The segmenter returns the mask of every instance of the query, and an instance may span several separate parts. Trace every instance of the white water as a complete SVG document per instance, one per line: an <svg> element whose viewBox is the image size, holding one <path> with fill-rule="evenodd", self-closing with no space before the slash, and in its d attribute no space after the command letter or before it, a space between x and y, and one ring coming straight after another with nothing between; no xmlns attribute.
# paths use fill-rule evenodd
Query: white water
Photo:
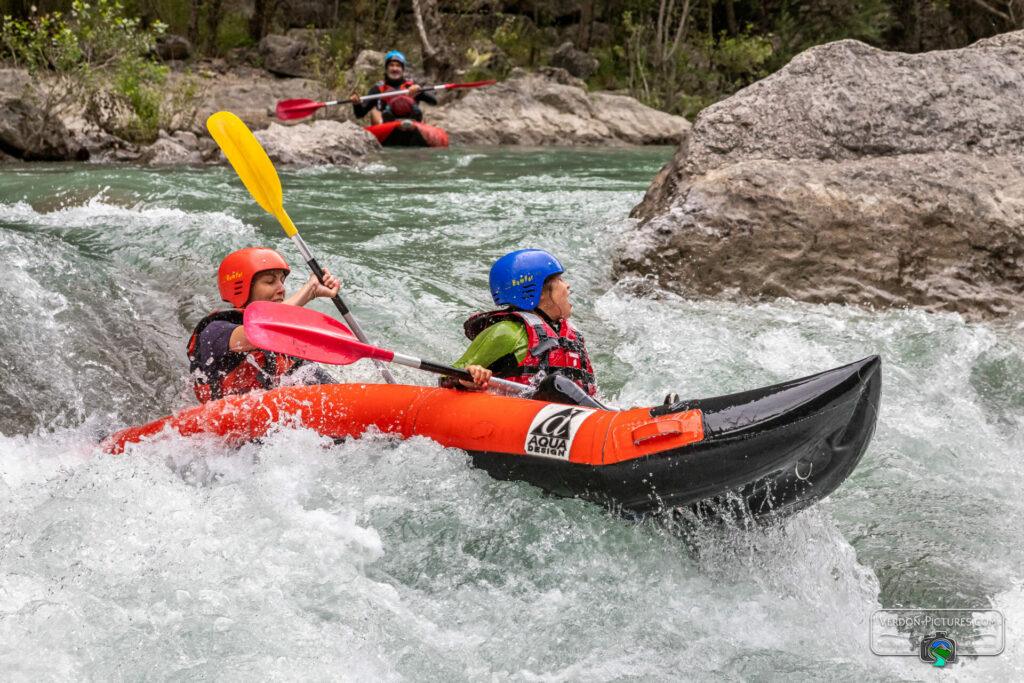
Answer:
<svg viewBox="0 0 1024 683"><path fill-rule="evenodd" d="M914 659L875 657L867 647L867 618L878 607L996 607L1008 616L1007 651L999 657L963 660L943 677L1020 679L1024 502L1024 332L1013 324L981 325L914 311L876 312L782 301L754 305L632 295L630 283L611 283L608 265L628 212L657 166L657 155L579 157L563 152L533 159L511 153L392 158L364 175L325 172L285 178L288 207L312 245L347 281L347 298L374 334L397 348L442 360L459 355L461 317L485 300L486 264L491 255L522 243L544 244L566 256L580 315L606 392L619 404L649 404L671 389L690 396L719 394L788 379L880 352L885 386L878 431L862 463L836 495L769 530L708 528L681 536L669 527L626 522L591 504L548 497L526 484L493 481L462 454L421 438L400 444L379 436L336 445L306 431L284 430L238 451L201 439L172 438L135 447L123 458L104 457L94 446L100 434L189 405L183 347L188 328L214 301L211 272L223 252L261 240L294 257L273 225L252 209L228 172L163 174L57 167L0 178L0 243L8 268L0 283L0 308L6 315L0 374L0 671L13 680L178 678L590 680L777 677L866 679L929 678L936 674ZM402 198L397 218L381 222L372 215L397 206L366 190L381 181ZM373 379L371 367L355 366L337 371L342 378ZM346 228L314 230L330 213L347 216Z"/></svg>

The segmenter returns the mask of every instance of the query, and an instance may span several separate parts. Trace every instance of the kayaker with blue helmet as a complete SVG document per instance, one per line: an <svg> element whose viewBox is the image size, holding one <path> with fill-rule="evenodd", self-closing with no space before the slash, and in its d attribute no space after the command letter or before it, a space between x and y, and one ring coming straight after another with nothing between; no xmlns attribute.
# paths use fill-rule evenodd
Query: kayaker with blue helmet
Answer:
<svg viewBox="0 0 1024 683"><path fill-rule="evenodd" d="M350 96L356 118L363 118L368 112L371 117L371 125L378 125L382 123L400 119L412 119L416 121L423 121L423 114L417 102L424 102L436 106L437 100L433 93L423 91L414 81L407 79L405 74L407 63L405 55L397 50L390 50L384 57L384 80L379 81L372 86L367 95L374 95L395 90L409 90L408 95L402 95L361 103L358 93L353 92Z"/></svg>
<svg viewBox="0 0 1024 683"><path fill-rule="evenodd" d="M234 251L224 258L218 269L218 285L221 296L232 308L213 312L198 322L188 342L187 349L194 392L200 402L277 386L286 375L297 374L302 367L303 376L295 379L306 384L320 384L334 381L325 371L298 358L260 349L250 343L243 326L244 308L253 301L273 301L302 307L316 297L335 297L341 285L338 279L325 270L324 285L314 275L295 293L286 298L285 281L290 271L288 264L276 251L263 247L253 247Z"/></svg>
<svg viewBox="0 0 1024 683"><path fill-rule="evenodd" d="M473 375L475 388L485 388L492 375L525 384L536 384L542 376L555 375L568 378L589 396L597 394L596 381L584 338L569 322L573 307L570 299L571 287L564 276L565 268L551 253L539 249L521 249L502 256L491 267L489 279L492 300L500 309L474 314L464 324L465 334L473 343L453 365L464 368Z"/></svg>

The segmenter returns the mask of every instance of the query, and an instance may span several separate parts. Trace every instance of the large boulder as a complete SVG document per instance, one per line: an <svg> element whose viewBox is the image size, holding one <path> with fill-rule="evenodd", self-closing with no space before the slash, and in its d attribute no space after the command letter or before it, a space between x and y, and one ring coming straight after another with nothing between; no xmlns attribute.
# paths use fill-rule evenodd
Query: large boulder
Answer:
<svg viewBox="0 0 1024 683"><path fill-rule="evenodd" d="M312 123L292 126L273 124L255 134L272 160L277 163L293 166L322 166L326 165L353 166L369 154L380 149L380 145L373 136L354 123L320 120Z"/></svg>
<svg viewBox="0 0 1024 683"><path fill-rule="evenodd" d="M641 220L616 264L617 274L653 274L661 285L688 295L786 296L806 301L905 306L960 312L972 318L996 316L1024 309L1024 31L962 49L913 55L881 51L851 40L808 49L778 73L703 111L671 162L660 172L633 215Z"/></svg>
<svg viewBox="0 0 1024 683"><path fill-rule="evenodd" d="M464 144L503 145L621 145L676 144L685 138L690 125L685 119L650 108L632 98L608 93L588 93L584 83L562 69L548 68L531 73L516 69L507 80L489 87L472 90L465 96L425 113L430 123L446 128L453 142Z"/></svg>
<svg viewBox="0 0 1024 683"><path fill-rule="evenodd" d="M201 134L205 132L205 122L210 114L223 110L232 111L253 129L264 128L275 121L274 110L277 102L284 99L303 98L322 100L332 95L320 82L301 78L289 78L285 79L269 77L261 70L241 68L224 74L207 73L200 79L198 99L194 104L195 108L193 131ZM334 111L325 113L351 113L351 106L332 107Z"/></svg>
<svg viewBox="0 0 1024 683"><path fill-rule="evenodd" d="M69 133L72 145L82 150L80 157L87 157L89 161L97 163L136 162L142 154L140 147L110 133L85 116L83 112L79 114L65 116L63 120Z"/></svg>
<svg viewBox="0 0 1024 683"><path fill-rule="evenodd" d="M286 35L278 34L270 34L263 37L259 42L258 49L265 69L278 76L291 77L303 77L311 75L311 71L309 59L313 51L314 44L300 36L290 32Z"/></svg>
<svg viewBox="0 0 1024 683"><path fill-rule="evenodd" d="M599 65L599 60L586 52L576 49L572 41L567 41L555 50L551 58L551 66L562 68L574 76L585 80L595 73Z"/></svg>
<svg viewBox="0 0 1024 683"><path fill-rule="evenodd" d="M0 69L0 151L11 157L27 160L42 160L57 161L78 159L83 155L82 150L73 144L70 133L55 111L46 109L42 104L45 98L43 91L27 72L21 69Z"/></svg>
<svg viewBox="0 0 1024 683"><path fill-rule="evenodd" d="M368 82L375 82L383 77L384 66L383 65L385 53L373 50L366 49L359 52L352 67L352 71L354 75Z"/></svg>
<svg viewBox="0 0 1024 683"><path fill-rule="evenodd" d="M202 164L203 159L199 149L199 139L194 133L187 131L177 131L172 136L161 130L156 141L142 151L139 161L152 166L183 166L187 165L196 166Z"/></svg>

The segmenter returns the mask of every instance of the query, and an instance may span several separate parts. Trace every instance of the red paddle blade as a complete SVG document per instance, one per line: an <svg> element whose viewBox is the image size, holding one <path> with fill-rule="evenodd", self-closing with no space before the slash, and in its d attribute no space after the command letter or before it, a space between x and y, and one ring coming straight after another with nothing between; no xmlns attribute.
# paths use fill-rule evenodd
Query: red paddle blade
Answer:
<svg viewBox="0 0 1024 683"><path fill-rule="evenodd" d="M325 106L325 103L307 99L289 99L278 102L276 106L276 115L279 120L290 120L303 118L312 114L321 108Z"/></svg>
<svg viewBox="0 0 1024 683"><path fill-rule="evenodd" d="M259 348L326 364L347 365L364 358L376 358L380 360L390 361L395 353L360 342L346 325L335 319L321 313L296 306L279 303L260 301L248 305L245 309L243 320L246 335L251 343Z"/></svg>
<svg viewBox="0 0 1024 683"><path fill-rule="evenodd" d="M475 82L452 84L446 84L446 89L459 89L480 87L492 85L498 82L495 80L484 80Z"/></svg>

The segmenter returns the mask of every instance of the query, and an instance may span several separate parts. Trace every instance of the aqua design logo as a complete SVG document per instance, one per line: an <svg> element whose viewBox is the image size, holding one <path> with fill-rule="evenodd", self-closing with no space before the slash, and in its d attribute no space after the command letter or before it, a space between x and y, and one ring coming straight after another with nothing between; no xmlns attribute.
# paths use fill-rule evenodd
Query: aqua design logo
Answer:
<svg viewBox="0 0 1024 683"><path fill-rule="evenodd" d="M938 631L923 638L920 647L920 660L940 668L949 663L955 663L957 658L956 649L956 641L948 636L945 631Z"/></svg>
<svg viewBox="0 0 1024 683"><path fill-rule="evenodd" d="M565 460L569 458L571 447L579 428L588 417L596 411L592 409L561 405L548 405L541 409L534 417L527 433L524 449L527 454L556 458Z"/></svg>

